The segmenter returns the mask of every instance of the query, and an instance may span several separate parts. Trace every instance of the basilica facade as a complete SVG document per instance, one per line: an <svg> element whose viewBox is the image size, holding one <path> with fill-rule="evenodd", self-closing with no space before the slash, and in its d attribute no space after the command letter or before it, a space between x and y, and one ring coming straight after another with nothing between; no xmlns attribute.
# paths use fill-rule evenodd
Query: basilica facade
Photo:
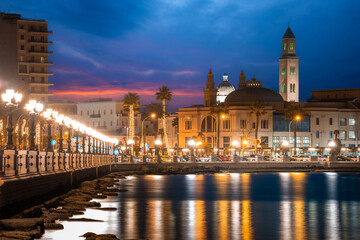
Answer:
<svg viewBox="0 0 360 240"><path fill-rule="evenodd" d="M215 88L214 75L211 69L207 75L206 86L203 90L204 96L204 105L196 105L179 109L178 113L179 119L179 139L178 146L182 149L187 149L189 140L193 138L201 138L204 145L211 149L219 149L220 153L224 150L232 147L232 142L235 140L241 143L244 138L248 143L246 148L251 150L254 146L255 140L255 129L258 128L258 143L261 143L262 149L269 150L279 148L283 142L287 141L294 149L294 142L298 150L310 149L314 151L323 148L328 148L328 143L338 131L345 151L360 147L358 139L360 132L359 122L360 118L360 89L343 89L342 94L333 94L336 90L313 91L313 96L305 102L299 102L299 59L296 55L296 38L289 26L282 39L282 55L279 59L279 87L277 91L264 87L261 82L254 77L248 81L243 70L241 70L237 89L230 83L226 74L223 75L223 81ZM219 119L211 113L212 107L222 102L228 111ZM292 119L287 116L288 109L300 109L303 113L300 120ZM257 122L256 114L250 114L253 105L262 105L263 111ZM296 142L293 136L294 121L296 121ZM219 138L217 142L218 130L219 126ZM329 93L319 94L324 91Z"/></svg>

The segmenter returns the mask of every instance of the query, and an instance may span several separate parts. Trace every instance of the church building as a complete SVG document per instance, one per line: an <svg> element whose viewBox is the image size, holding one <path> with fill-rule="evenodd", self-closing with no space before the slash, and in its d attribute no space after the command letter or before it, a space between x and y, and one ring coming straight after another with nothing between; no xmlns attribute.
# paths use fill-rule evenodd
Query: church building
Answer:
<svg viewBox="0 0 360 240"><path fill-rule="evenodd" d="M255 140L255 129L258 128L258 141L265 150L276 149L285 141L290 142L290 147L294 147L295 142L297 150L328 148L328 141L334 137L334 130L340 131L340 137L344 147L360 147L358 140L360 116L360 99L356 97L339 99L327 98L318 98L314 96L305 102L299 102L299 58L296 54L296 38L289 26L282 39L282 54L279 60L279 87L277 91L264 87L262 82L254 77L248 80L243 70L240 71L237 89L229 82L229 76L224 74L221 82L217 88L215 86L213 69L210 69L207 75L206 88L203 89L204 97L204 105L196 105L179 109L179 148L188 149L188 141L193 138L201 138L204 146L213 149L219 149L220 153L232 147L232 143L235 139L241 143L244 138L248 141L247 147L251 153ZM211 113L212 107L220 103L224 104L229 111L219 119ZM300 120L288 119L287 113L290 109L301 109L304 113ZM263 105L263 112L257 121L255 114L251 114L251 107L257 104ZM294 121L296 121L296 142L293 137L293 131ZM217 130L219 126L219 139L217 142Z"/></svg>

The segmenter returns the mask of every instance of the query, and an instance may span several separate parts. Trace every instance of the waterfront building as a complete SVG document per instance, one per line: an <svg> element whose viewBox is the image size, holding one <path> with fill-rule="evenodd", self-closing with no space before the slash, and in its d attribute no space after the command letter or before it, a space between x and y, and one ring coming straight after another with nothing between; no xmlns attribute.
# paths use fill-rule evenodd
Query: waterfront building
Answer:
<svg viewBox="0 0 360 240"><path fill-rule="evenodd" d="M265 113L259 117L258 126L258 141L264 149L270 150L279 148L284 141L290 142L290 147L294 147L293 130L293 122L296 121L296 147L300 149L318 148L327 148L329 140L334 138L335 129L340 131L340 138L344 147L360 147L358 139L360 132L360 106L359 89L317 90L312 91L313 96L304 102L299 102L299 59L296 55L296 39L289 26L284 35L282 41L282 55L279 60L279 88L278 92L263 86L262 82L254 77L250 80L246 80L246 75L242 69L239 78L238 89L225 94L222 88L223 82L227 84L228 76L223 81L218 88L215 88L214 75L211 68L207 76L206 88L204 90L204 105L195 105L188 107L180 108L178 112L179 118L179 148L188 148L188 141L201 133L209 148L219 148L222 153L226 149L233 148L232 143L235 139L241 143L243 139L248 140L247 148L254 148L256 123L256 117L250 114L250 107L260 103L264 108ZM223 101L228 109L228 113L218 120L216 116L210 114L212 105ZM305 113L299 121L292 119L286 119L287 110L294 109L301 109ZM217 120L220 128L219 146L216 146L217 140Z"/></svg>
<svg viewBox="0 0 360 240"><path fill-rule="evenodd" d="M48 81L49 76L53 75L47 68L53 64L48 57L53 54L47 49L53 43L47 39L52 32L48 30L48 22L44 20L23 19L20 14L12 14L0 13L0 67L0 90L12 88L17 90L22 93L24 97L23 102L27 102L30 98L44 103L48 103L48 97L51 95L47 89L54 84Z"/></svg>
<svg viewBox="0 0 360 240"><path fill-rule="evenodd" d="M118 138L122 145L126 145L126 141L128 140L129 132L129 119L128 115L124 110L122 101L114 101L110 98L97 98L95 99L91 99L87 101L77 103L77 112L76 119L80 122L105 134L111 136ZM141 114L136 112L135 117L135 135L140 137L141 131Z"/></svg>

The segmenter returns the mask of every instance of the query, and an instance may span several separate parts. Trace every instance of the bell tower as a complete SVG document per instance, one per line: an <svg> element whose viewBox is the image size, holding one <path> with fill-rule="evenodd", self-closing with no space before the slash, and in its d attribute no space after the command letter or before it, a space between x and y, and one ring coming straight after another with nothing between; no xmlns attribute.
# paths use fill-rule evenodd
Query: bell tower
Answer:
<svg viewBox="0 0 360 240"><path fill-rule="evenodd" d="M288 101L299 102L299 59L296 55L296 39L290 27L288 27L282 39L282 55L279 59L279 94L283 97L284 101Z"/></svg>
<svg viewBox="0 0 360 240"><path fill-rule="evenodd" d="M204 105L205 107L209 107L215 105L216 103L217 91L218 91L216 87L215 89L214 76L210 68L209 72L207 76L206 88L204 90L203 88L204 96Z"/></svg>
<svg viewBox="0 0 360 240"><path fill-rule="evenodd" d="M240 89L246 87L246 82L245 78L246 80L246 75L245 75L243 70L241 70L241 72L239 76L239 80L238 87Z"/></svg>

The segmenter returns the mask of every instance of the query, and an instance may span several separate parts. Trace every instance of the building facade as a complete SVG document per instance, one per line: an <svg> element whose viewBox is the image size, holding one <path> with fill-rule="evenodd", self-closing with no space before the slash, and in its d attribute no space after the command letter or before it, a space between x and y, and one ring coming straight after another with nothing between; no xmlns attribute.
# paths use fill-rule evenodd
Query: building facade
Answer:
<svg viewBox="0 0 360 240"><path fill-rule="evenodd" d="M238 89L232 91L226 95L224 100L228 113L221 117L211 114L211 110L217 100L219 88L214 89L213 75L211 69L207 77L206 87L204 91L204 105L197 105L179 109L179 148L188 148L188 141L196 136L202 135L203 140L209 148L223 150L235 147L231 144L235 140L240 142L244 139L248 140L247 148L254 148L256 123L256 117L251 112L251 107L259 103L264 106L264 113L259 117L258 126L258 140L263 148L270 150L279 148L284 141L290 142L290 147L294 148L293 127L296 121L296 148L308 149L313 148L328 148L328 142L335 137L335 130L339 131L343 147L349 148L360 147L360 142L358 138L360 131L359 123L360 119L360 98L358 89L326 90L313 91L313 96L305 102L299 102L299 70L298 59L296 55L295 36L288 27L282 40L282 56L279 60L279 92L261 86L262 82L254 78L247 80L243 70L239 76ZM292 108L302 109L304 114L299 121L292 119L287 119L287 111Z"/></svg>
<svg viewBox="0 0 360 240"><path fill-rule="evenodd" d="M49 60L49 56L53 54L47 49L53 43L47 39L52 32L48 30L48 23L44 20L39 20L23 19L19 14L12 14L0 13L0 52L2 53L0 56L0 88L3 90L7 88L12 88L24 94L24 100L33 99L47 104L50 94L48 90L49 86L54 85L48 81L49 76L54 75L48 69L53 63Z"/></svg>

